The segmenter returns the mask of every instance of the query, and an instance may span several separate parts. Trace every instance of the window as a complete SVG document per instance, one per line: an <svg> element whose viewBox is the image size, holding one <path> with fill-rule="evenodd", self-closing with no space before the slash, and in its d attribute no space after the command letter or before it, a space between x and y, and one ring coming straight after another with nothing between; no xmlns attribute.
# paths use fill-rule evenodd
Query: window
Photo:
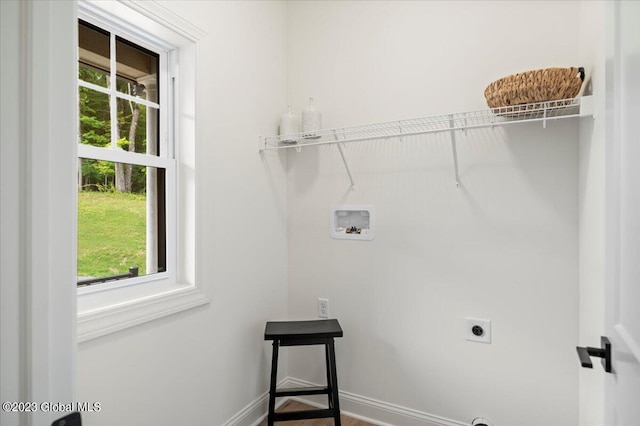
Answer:
<svg viewBox="0 0 640 426"><path fill-rule="evenodd" d="M80 19L78 30L79 139L78 188L78 286L96 285L167 271L166 252L166 201L167 195L166 176L173 173L175 162L172 157L171 140L165 136L167 126L164 120L170 116L163 111L170 108L165 99L166 88L158 86L167 72L166 52L155 52Z"/></svg>
<svg viewBox="0 0 640 426"><path fill-rule="evenodd" d="M197 40L204 35L202 31L153 2L104 0L99 2L78 1L78 113L79 117L77 155L78 215L78 287L77 292L78 342L84 341L207 303L208 299L203 283L196 283L195 274L196 223L195 206L195 54Z"/></svg>

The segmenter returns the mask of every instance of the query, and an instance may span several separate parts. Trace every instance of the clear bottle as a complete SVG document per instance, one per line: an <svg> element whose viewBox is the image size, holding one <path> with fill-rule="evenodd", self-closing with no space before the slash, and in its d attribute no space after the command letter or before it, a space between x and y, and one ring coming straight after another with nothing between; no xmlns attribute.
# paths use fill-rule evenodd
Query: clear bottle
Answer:
<svg viewBox="0 0 640 426"><path fill-rule="evenodd" d="M304 138L313 139L321 137L317 135L317 131L322 129L322 115L313 105L313 98L309 98L309 103L308 107L303 110L302 115L302 132Z"/></svg>
<svg viewBox="0 0 640 426"><path fill-rule="evenodd" d="M299 133L300 133L300 123L297 116L291 112L291 106L288 106L288 110L287 113L283 114L280 121L280 135L286 137L281 139L281 143L292 144L297 142L293 135Z"/></svg>

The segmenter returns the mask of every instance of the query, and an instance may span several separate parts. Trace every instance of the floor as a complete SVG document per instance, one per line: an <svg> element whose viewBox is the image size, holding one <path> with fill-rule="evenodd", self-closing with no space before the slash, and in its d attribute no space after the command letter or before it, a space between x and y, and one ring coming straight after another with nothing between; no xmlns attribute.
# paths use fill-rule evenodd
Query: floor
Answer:
<svg viewBox="0 0 640 426"><path fill-rule="evenodd" d="M315 419L311 420L305 420L282 422L276 422L276 426L333 426L334 423L333 419ZM289 400L282 405L277 411L281 412L306 410L315 408L295 401ZM342 415L341 420L342 426L374 426L370 423L369 423L351 418ZM257 426L266 426L267 422L266 419Z"/></svg>

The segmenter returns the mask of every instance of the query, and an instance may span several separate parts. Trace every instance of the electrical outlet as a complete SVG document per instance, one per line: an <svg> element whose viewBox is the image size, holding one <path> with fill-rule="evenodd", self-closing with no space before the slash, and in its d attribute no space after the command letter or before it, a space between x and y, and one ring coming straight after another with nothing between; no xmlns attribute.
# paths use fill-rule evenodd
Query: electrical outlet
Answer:
<svg viewBox="0 0 640 426"><path fill-rule="evenodd" d="M470 318L466 318L466 340L484 343L491 343L491 321L486 319Z"/></svg>
<svg viewBox="0 0 640 426"><path fill-rule="evenodd" d="M471 426L493 426L493 423L491 422L487 419L483 417L477 417L472 420Z"/></svg>
<svg viewBox="0 0 640 426"><path fill-rule="evenodd" d="M323 318L328 318L329 308L329 299L319 298L318 301L318 317Z"/></svg>

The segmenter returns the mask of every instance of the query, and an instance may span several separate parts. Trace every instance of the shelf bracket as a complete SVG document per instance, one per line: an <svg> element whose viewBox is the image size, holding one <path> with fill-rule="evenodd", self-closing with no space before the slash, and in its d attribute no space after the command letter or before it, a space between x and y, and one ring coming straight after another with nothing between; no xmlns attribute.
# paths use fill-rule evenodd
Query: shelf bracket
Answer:
<svg viewBox="0 0 640 426"><path fill-rule="evenodd" d="M452 116L450 118L451 138L454 168L455 187L459 188L461 187L459 176L458 159L457 154L456 135L456 131L454 127L454 120Z"/></svg>
<svg viewBox="0 0 640 426"><path fill-rule="evenodd" d="M351 190L355 190L355 183L352 177L352 175L344 154L341 143L337 143L336 146L337 146L343 162L345 166L351 185Z"/></svg>
<svg viewBox="0 0 640 426"><path fill-rule="evenodd" d="M352 175L342 148L342 144L340 143L336 143L336 144L345 167L351 184L351 190L355 190L355 183L353 179ZM334 137L337 142L339 140L337 132L334 129Z"/></svg>
<svg viewBox="0 0 640 426"><path fill-rule="evenodd" d="M582 117L588 116L589 117L596 118L594 110L594 98L593 94L588 96L584 96L580 98L580 107L579 116Z"/></svg>

